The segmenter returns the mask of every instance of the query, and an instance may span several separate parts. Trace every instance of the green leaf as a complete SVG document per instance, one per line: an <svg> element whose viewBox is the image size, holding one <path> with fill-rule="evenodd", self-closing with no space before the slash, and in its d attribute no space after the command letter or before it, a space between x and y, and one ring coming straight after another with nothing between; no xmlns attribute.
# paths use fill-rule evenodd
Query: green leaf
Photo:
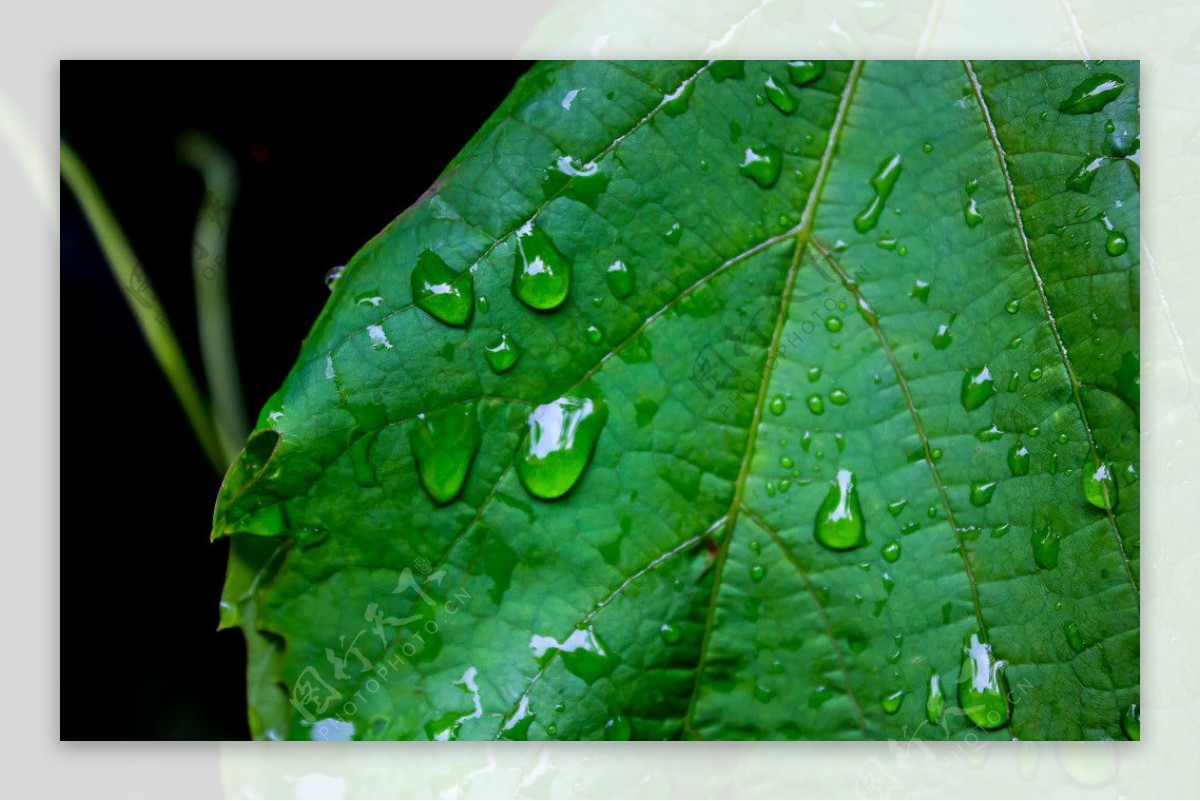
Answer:
<svg viewBox="0 0 1200 801"><path fill-rule="evenodd" d="M425 195L353 258L220 493L213 535L234 537L222 624L242 626L250 643L249 714L257 738L905 738L1123 739L1122 714L1139 702L1138 483L1138 66L1055 62L603 63L537 65Z"/></svg>

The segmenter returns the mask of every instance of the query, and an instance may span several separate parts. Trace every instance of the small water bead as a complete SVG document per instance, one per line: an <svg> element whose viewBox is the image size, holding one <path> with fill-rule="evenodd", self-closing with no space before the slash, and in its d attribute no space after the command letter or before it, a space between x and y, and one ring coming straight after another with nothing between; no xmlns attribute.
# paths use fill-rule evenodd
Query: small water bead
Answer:
<svg viewBox="0 0 1200 801"><path fill-rule="evenodd" d="M1069 441L1069 436L1065 433L1060 433L1057 438L1057 441L1061 444L1067 444Z"/></svg>
<svg viewBox="0 0 1200 801"><path fill-rule="evenodd" d="M822 368L815 366L808 368L807 374L808 380L812 383L818 382L822 374Z"/></svg>
<svg viewBox="0 0 1200 801"><path fill-rule="evenodd" d="M969 498L972 505L978 507L986 506L991 500L998 485L998 482L993 481L991 482L972 482Z"/></svg>
<svg viewBox="0 0 1200 801"><path fill-rule="evenodd" d="M928 303L930 288L930 284L923 280L918 279L914 283L912 288L909 293L909 297L918 300L923 303Z"/></svg>
<svg viewBox="0 0 1200 801"><path fill-rule="evenodd" d="M484 314L488 313L490 309L490 303L487 297L480 295L477 300L477 305L480 312Z"/></svg>
<svg viewBox="0 0 1200 801"><path fill-rule="evenodd" d="M1039 381L1043 374L1043 370L1039 367L1035 367L1030 370L1028 374L1028 378L1031 382L1035 382Z"/></svg>
<svg viewBox="0 0 1200 801"><path fill-rule="evenodd" d="M782 168L782 154L778 147L771 145L766 145L756 148L747 147L744 152L743 159L739 167L739 171L742 175L752 178L761 188L770 188L776 183Z"/></svg>
<svg viewBox="0 0 1200 801"><path fill-rule="evenodd" d="M865 208L855 218L853 222L855 229L860 233L866 233L875 227L887 201L900 175L902 167L902 159L900 154L895 154L884 161L869 182L875 191L875 195Z"/></svg>
<svg viewBox="0 0 1200 801"><path fill-rule="evenodd" d="M1081 474L1081 482L1085 497L1092 506L1104 510L1116 510L1119 501L1117 485L1109 466L1102 462L1098 463L1094 458L1089 457L1083 466Z"/></svg>
<svg viewBox="0 0 1200 801"><path fill-rule="evenodd" d="M712 63L709 70L715 80L719 82L732 78L743 78L745 73L743 60L717 60Z"/></svg>
<svg viewBox="0 0 1200 801"><path fill-rule="evenodd" d="M974 194L978 189L979 185L979 181L977 178L973 178L966 183L965 188L967 195L970 196Z"/></svg>
<svg viewBox="0 0 1200 801"><path fill-rule="evenodd" d="M572 263L559 252L547 234L530 222L517 231L516 250L514 259L513 292L520 300L533 309L541 311L553 310L561 305L568 295L571 279Z"/></svg>
<svg viewBox="0 0 1200 801"><path fill-rule="evenodd" d="M422 485L436 504L443 505L453 500L461 490L482 438L474 403L450 407L430 414L419 414L409 432L409 440Z"/></svg>
<svg viewBox="0 0 1200 801"><path fill-rule="evenodd" d="M1077 624L1074 621L1066 623L1063 628L1065 637L1070 647L1077 653L1083 652L1085 645L1083 639Z"/></svg>
<svg viewBox="0 0 1200 801"><path fill-rule="evenodd" d="M921 529L919 523L912 521L908 521L901 526L901 535L909 535Z"/></svg>
<svg viewBox="0 0 1200 801"><path fill-rule="evenodd" d="M940 678L936 673L932 673L928 683L928 694L926 704L926 718L932 725L940 725L945 707L945 699L941 684Z"/></svg>
<svg viewBox="0 0 1200 801"><path fill-rule="evenodd" d="M795 464L793 459L788 456L781 456L779 460L780 466L786 469L790 469L794 468Z"/></svg>
<svg viewBox="0 0 1200 801"><path fill-rule="evenodd" d="M672 245L677 245L682 239L683 230L680 223L675 222L664 231L662 235L665 241Z"/></svg>
<svg viewBox="0 0 1200 801"><path fill-rule="evenodd" d="M1108 255L1114 257L1122 255L1127 251L1128 245L1128 241L1124 233L1117 231L1110 231L1107 235L1105 245L1105 249Z"/></svg>
<svg viewBox="0 0 1200 801"><path fill-rule="evenodd" d="M1059 454L1055 451L1051 456L1048 471L1051 475L1057 474L1058 470L1058 464Z"/></svg>
<svg viewBox="0 0 1200 801"><path fill-rule="evenodd" d="M983 442L989 442L1001 439L1004 435L1003 431L994 424L986 428L982 428L977 431L976 435L979 440Z"/></svg>
<svg viewBox="0 0 1200 801"><path fill-rule="evenodd" d="M782 396L776 395L771 400L769 404L769 408L772 413L778 416L783 414L786 410L786 401Z"/></svg>
<svg viewBox="0 0 1200 801"><path fill-rule="evenodd" d="M908 252L907 246L900 246L897 251L898 255L902 257L906 256Z"/></svg>
<svg viewBox="0 0 1200 801"><path fill-rule="evenodd" d="M632 737L632 728L630 722L622 715L618 714L606 723L604 733L606 741L629 741Z"/></svg>
<svg viewBox="0 0 1200 801"><path fill-rule="evenodd" d="M521 356L521 352L516 343L507 333L500 333L498 338L493 345L485 348L485 357L491 369L498 374L504 373L513 368Z"/></svg>
<svg viewBox="0 0 1200 801"><path fill-rule="evenodd" d="M378 308L383 300L382 296L375 290L370 290L357 296L355 300L356 305L365 307Z"/></svg>
<svg viewBox="0 0 1200 801"><path fill-rule="evenodd" d="M1012 525L1008 524L1003 524L1003 525L995 527L992 531L991 535L993 539L999 539L1005 536L1009 531Z"/></svg>
<svg viewBox="0 0 1200 801"><path fill-rule="evenodd" d="M1020 305L1020 299L1011 299L1004 306L1005 311L1010 314L1015 314L1019 311Z"/></svg>
<svg viewBox="0 0 1200 801"><path fill-rule="evenodd" d="M933 152L934 148L933 144L929 142L925 142L922 147L923 153L929 153Z"/></svg>
<svg viewBox="0 0 1200 801"><path fill-rule="evenodd" d="M908 505L908 501L904 499L890 502L887 507L889 514L895 518L899 516Z"/></svg>
<svg viewBox="0 0 1200 801"><path fill-rule="evenodd" d="M662 109L669 117L678 117L688 110L690 99L694 91L695 85L695 80L687 80L672 93L664 96L662 105Z"/></svg>
<svg viewBox="0 0 1200 801"><path fill-rule="evenodd" d="M1084 162L1067 178L1066 187L1071 190L1078 193L1088 193L1099 170L1106 160L1104 156L1089 156L1085 157Z"/></svg>
<svg viewBox="0 0 1200 801"><path fill-rule="evenodd" d="M621 260L616 260L607 267L605 274L606 281L610 290L615 297L622 299L631 295L635 287L635 277L632 269Z"/></svg>
<svg viewBox="0 0 1200 801"><path fill-rule="evenodd" d="M577 483L589 461L607 419L607 406L602 397L597 394L593 396L567 395L535 408L527 418L529 431L522 456L517 463L517 473L522 483L531 494L541 499L555 499L565 494Z"/></svg>
<svg viewBox="0 0 1200 801"><path fill-rule="evenodd" d="M345 269L345 265L340 265L332 268L326 273L324 281L328 289L332 292L335 284L342 274Z"/></svg>
<svg viewBox="0 0 1200 801"><path fill-rule="evenodd" d="M949 347L953 340L953 336L949 332L950 323L944 323L940 325L931 338L931 342L936 350L944 350Z"/></svg>
<svg viewBox="0 0 1200 801"><path fill-rule="evenodd" d="M765 575L765 568L759 564L755 564L750 569L750 579L756 583L761 582Z"/></svg>
<svg viewBox="0 0 1200 801"><path fill-rule="evenodd" d="M1096 112L1117 98L1122 92L1125 86L1123 79L1113 73L1097 73L1088 76L1071 90L1070 95L1059 105L1058 110L1062 113L1073 115Z"/></svg>
<svg viewBox="0 0 1200 801"><path fill-rule="evenodd" d="M876 243L877 247L884 250L891 251L895 251L898 245L898 240L894 237L888 237L878 240Z"/></svg>
<svg viewBox="0 0 1200 801"><path fill-rule="evenodd" d="M893 540L885 545L882 550L881 554L884 560L889 563L895 563L901 558L901 546L900 542Z"/></svg>
<svg viewBox="0 0 1200 801"><path fill-rule="evenodd" d="M775 497L777 493L775 482L772 480L768 480L765 484L765 491L768 497Z"/></svg>
<svg viewBox="0 0 1200 801"><path fill-rule="evenodd" d="M973 229L984 221L984 217L978 208L977 201L975 198L970 198L964 203L963 212L965 221L968 227Z"/></svg>
<svg viewBox="0 0 1200 801"><path fill-rule="evenodd" d="M1031 545L1035 563L1042 569L1055 569L1058 565L1061 546L1061 539L1059 534L1048 526L1035 527L1031 535Z"/></svg>
<svg viewBox="0 0 1200 801"><path fill-rule="evenodd" d="M935 463L939 461L942 457L943 453L942 449L938 448L931 448L929 456L930 460Z"/></svg>
<svg viewBox="0 0 1200 801"><path fill-rule="evenodd" d="M813 414L823 414L825 409L824 402L821 395L814 393L807 397L806 402L809 409Z"/></svg>
<svg viewBox="0 0 1200 801"><path fill-rule="evenodd" d="M1024 476L1029 473L1031 459L1029 450L1018 441L1010 449L1008 453L1007 459L1011 474L1014 476Z"/></svg>
<svg viewBox="0 0 1200 801"><path fill-rule="evenodd" d="M787 63L789 78L795 86L804 86L818 79L824 72L826 63L822 60L794 60Z"/></svg>
<svg viewBox="0 0 1200 801"><path fill-rule="evenodd" d="M936 505L930 505L927 509L927 516L931 519L935 519L938 515L938 510Z"/></svg>
<svg viewBox="0 0 1200 801"><path fill-rule="evenodd" d="M610 182L611 176L602 170L599 164L595 162L584 163L571 156L564 155L557 158L553 164L543 172L542 188L545 198L550 199L560 194L594 208Z"/></svg>
<svg viewBox="0 0 1200 801"><path fill-rule="evenodd" d="M905 694L904 690L898 690L883 696L881 700L881 706L886 714L894 714L898 712L901 707Z"/></svg>
<svg viewBox="0 0 1200 801"><path fill-rule="evenodd" d="M778 110L786 115L790 115L796 111L799 106L799 102L786 87L776 82L773 76L768 76L764 83L764 90L767 98Z"/></svg>
<svg viewBox="0 0 1200 801"><path fill-rule="evenodd" d="M474 308L473 275L468 271L457 273L439 256L427 248L419 254L417 264L411 274L411 287L414 304L447 325L462 327L468 324Z"/></svg>
<svg viewBox="0 0 1200 801"><path fill-rule="evenodd" d="M834 315L825 318L824 323L827 330L835 333L840 331L843 327L843 323L841 319Z"/></svg>
<svg viewBox="0 0 1200 801"><path fill-rule="evenodd" d="M998 729L1009 721L1011 711L1006 680L1003 674L1005 663L994 658L990 643L981 641L979 634L972 634L964 641L962 663L958 685L959 704L965 714L974 724L987 731Z"/></svg>
<svg viewBox="0 0 1200 801"><path fill-rule="evenodd" d="M1039 436L1040 432L1040 428L1037 426L1031 426L1026 432L1027 435L1031 437L1035 437Z"/></svg>
<svg viewBox="0 0 1200 801"><path fill-rule="evenodd" d="M963 406L968 412L979 408L996 393L993 378L987 366L966 371L962 383L960 399Z"/></svg>
<svg viewBox="0 0 1200 801"><path fill-rule="evenodd" d="M848 393L843 388L834 388L829 394L829 401L835 405L845 405L849 403L851 399Z"/></svg>
<svg viewBox="0 0 1200 801"><path fill-rule="evenodd" d="M811 432L806 430L801 437L801 447L804 452L809 452L813 439Z"/></svg>
<svg viewBox="0 0 1200 801"><path fill-rule="evenodd" d="M1130 705L1122 711L1121 718L1121 725L1122 729L1128 738L1133 741L1140 741L1140 705L1136 703Z"/></svg>
<svg viewBox="0 0 1200 801"><path fill-rule="evenodd" d="M1008 349L1013 350L1018 349L1022 343L1023 339L1021 336L1015 336L1008 342Z"/></svg>
<svg viewBox="0 0 1200 801"><path fill-rule="evenodd" d="M838 469L835 481L831 482L827 495L816 513L814 524L814 537L818 543L832 550L845 550L860 547L866 544L865 525L853 473L846 469Z"/></svg>
<svg viewBox="0 0 1200 801"><path fill-rule="evenodd" d="M835 433L834 437L836 446L839 452L844 452L845 450L846 444L844 435L840 433Z"/></svg>

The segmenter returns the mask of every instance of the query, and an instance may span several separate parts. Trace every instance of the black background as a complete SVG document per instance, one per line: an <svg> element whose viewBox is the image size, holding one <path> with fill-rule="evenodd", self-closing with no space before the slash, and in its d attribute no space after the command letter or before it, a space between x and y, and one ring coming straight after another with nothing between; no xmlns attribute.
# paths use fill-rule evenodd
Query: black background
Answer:
<svg viewBox="0 0 1200 801"><path fill-rule="evenodd" d="M419 196L509 92L527 62L460 63L63 62L61 76L61 131L93 174L165 308L199 381L201 376L190 255L202 184L198 174L175 157L175 138L192 128L210 134L233 154L241 170L241 189L229 232L229 284L241 376L251 419L286 375L310 326L327 298L324 273L340 264ZM207 541L218 480L147 347L73 197L64 184L61 197L61 496L60 735L63 740L246 739L244 640L237 630L216 633L217 606L227 553L226 543Z"/></svg>

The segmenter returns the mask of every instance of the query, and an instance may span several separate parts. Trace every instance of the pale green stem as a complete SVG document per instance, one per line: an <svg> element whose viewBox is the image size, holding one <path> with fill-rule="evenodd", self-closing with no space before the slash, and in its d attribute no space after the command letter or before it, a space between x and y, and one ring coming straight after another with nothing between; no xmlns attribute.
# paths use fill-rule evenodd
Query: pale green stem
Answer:
<svg viewBox="0 0 1200 801"><path fill-rule="evenodd" d="M227 151L206 135L192 131L178 139L177 150L180 158L199 172L204 180L205 192L196 221L192 254L200 346L218 434L228 460L232 461L242 446L249 432L235 352L227 285L227 241L232 209L237 197L239 181L236 163Z"/></svg>
<svg viewBox="0 0 1200 801"><path fill-rule="evenodd" d="M62 179L76 196L118 285L121 289L150 349L178 399L200 444L218 472L223 474L228 465L205 402L199 391L163 309L129 243L89 172L73 150L64 142L60 142L60 167Z"/></svg>

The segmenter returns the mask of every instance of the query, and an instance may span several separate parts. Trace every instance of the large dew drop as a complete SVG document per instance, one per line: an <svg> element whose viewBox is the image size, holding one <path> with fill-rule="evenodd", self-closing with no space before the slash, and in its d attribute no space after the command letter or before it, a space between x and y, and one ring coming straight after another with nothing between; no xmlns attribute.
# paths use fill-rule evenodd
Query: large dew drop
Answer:
<svg viewBox="0 0 1200 801"><path fill-rule="evenodd" d="M875 191L875 196L854 220L854 228L861 233L865 233L871 230L877 224L886 203L900 175L902 165L900 154L896 154L883 162L869 182Z"/></svg>
<svg viewBox="0 0 1200 801"><path fill-rule="evenodd" d="M555 499L567 493L578 481L587 465L607 418L607 407L603 399L597 395L593 397L568 395L535 408L528 418L529 431L524 453L517 463L517 473L522 483L531 494L542 499Z"/></svg>
<svg viewBox="0 0 1200 801"><path fill-rule="evenodd" d="M410 431L409 439L422 484L435 503L447 504L459 494L481 441L481 436L474 403L468 403L426 414L420 414Z"/></svg>
<svg viewBox="0 0 1200 801"><path fill-rule="evenodd" d="M542 311L552 310L561 305L566 298L570 287L572 263L560 253L547 234L528 223L517 232L513 282L512 286L514 295L531 308Z"/></svg>
<svg viewBox="0 0 1200 801"><path fill-rule="evenodd" d="M787 63L790 81L797 86L804 86L814 81L824 73L825 67L825 60L794 60Z"/></svg>
<svg viewBox="0 0 1200 801"><path fill-rule="evenodd" d="M825 498L815 515L814 536L818 543L833 550L846 550L863 546L867 543L865 535L865 523L853 474L850 470L840 469Z"/></svg>
<svg viewBox="0 0 1200 801"><path fill-rule="evenodd" d="M1099 170L1106 160L1104 156L1096 156L1088 155L1074 172L1067 178L1066 187L1074 192L1087 193L1090 189Z"/></svg>
<svg viewBox="0 0 1200 801"><path fill-rule="evenodd" d="M1004 662L995 659L990 644L981 641L977 632L965 639L958 688L959 703L967 717L980 728L989 731L1000 728L1008 722L1010 715L1010 705L1006 682L1003 675Z"/></svg>
<svg viewBox="0 0 1200 801"><path fill-rule="evenodd" d="M635 289L635 280L633 270L621 260L617 260L608 266L605 273L605 278L610 290L616 298L621 299L628 297Z"/></svg>
<svg viewBox="0 0 1200 801"><path fill-rule="evenodd" d="M548 199L560 194L595 208L599 198L609 184L611 176L604 172L596 162L583 163L570 156L559 156L553 165L545 170L542 187L544 195Z"/></svg>
<svg viewBox="0 0 1200 801"><path fill-rule="evenodd" d="M744 152L743 159L739 167L740 174L752 178L761 188L769 188L775 184L780 174L782 167L782 153L776 146L766 145L756 149L747 147Z"/></svg>
<svg viewBox="0 0 1200 801"><path fill-rule="evenodd" d="M1112 73L1097 73L1087 77L1074 88L1068 98L1061 102L1058 110L1063 113L1072 115L1096 112L1117 98L1122 92L1125 86L1123 79Z"/></svg>
<svg viewBox="0 0 1200 801"><path fill-rule="evenodd" d="M1081 481L1086 500L1096 508L1105 510L1116 509L1118 502L1118 488L1111 471L1107 465L1102 462L1098 463L1090 457L1085 463L1081 472Z"/></svg>
<svg viewBox="0 0 1200 801"><path fill-rule="evenodd" d="M449 267L443 259L431 250L425 249L418 257L417 264L411 275L412 296L416 305L443 323L454 326L466 326L470 320L474 306L473 293L473 275L468 271L459 274Z"/></svg>
<svg viewBox="0 0 1200 801"><path fill-rule="evenodd" d="M764 91L768 100L781 112L787 115L794 113L799 108L799 102L785 86L775 81L774 76L768 76L764 83Z"/></svg>
<svg viewBox="0 0 1200 801"><path fill-rule="evenodd" d="M963 406L968 412L979 408L996 393L993 378L987 366L973 370L969 370L965 373L962 383L960 399Z"/></svg>
<svg viewBox="0 0 1200 801"><path fill-rule="evenodd" d="M491 370L498 374L506 372L512 368L520 358L521 352L515 341L506 333L501 332L492 346L485 347L485 356Z"/></svg>

